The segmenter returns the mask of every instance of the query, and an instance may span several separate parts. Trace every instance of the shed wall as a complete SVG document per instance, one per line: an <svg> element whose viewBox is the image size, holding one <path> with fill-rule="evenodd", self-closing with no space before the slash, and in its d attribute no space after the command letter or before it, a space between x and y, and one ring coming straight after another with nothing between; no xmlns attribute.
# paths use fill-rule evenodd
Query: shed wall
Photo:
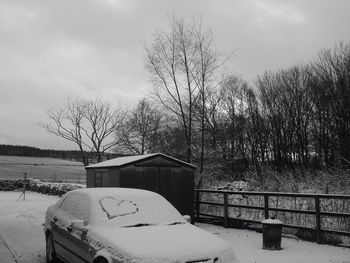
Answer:
<svg viewBox="0 0 350 263"><path fill-rule="evenodd" d="M87 179L86 181L87 187L98 187L97 183L101 183L100 180L97 180L102 172L107 179L103 181L101 186L135 188L149 190L158 193L164 197L178 209L181 214L186 215L190 215L192 219L194 215L194 169L177 162L172 161L161 157L157 157L151 159L121 167L112 167L95 169L87 169Z"/></svg>
<svg viewBox="0 0 350 263"><path fill-rule="evenodd" d="M91 187L95 187L95 170L91 169L88 169L86 172L86 187L90 188Z"/></svg>
<svg viewBox="0 0 350 263"><path fill-rule="evenodd" d="M192 169L181 167L176 168L172 167L134 167L127 167L120 170L120 186L123 187L144 189L156 192L164 197L178 209L180 213L189 215L193 218L194 187L194 172Z"/></svg>
<svg viewBox="0 0 350 263"><path fill-rule="evenodd" d="M119 168L107 168L103 169L88 169L87 172L86 185L88 188L93 187L116 187L120 186L119 181Z"/></svg>

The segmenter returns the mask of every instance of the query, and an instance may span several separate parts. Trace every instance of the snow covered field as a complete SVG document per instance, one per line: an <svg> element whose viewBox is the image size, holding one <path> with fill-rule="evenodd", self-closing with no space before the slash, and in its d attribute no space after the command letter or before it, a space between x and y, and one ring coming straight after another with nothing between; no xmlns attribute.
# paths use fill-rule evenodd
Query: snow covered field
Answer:
<svg viewBox="0 0 350 263"><path fill-rule="evenodd" d="M30 262L45 263L45 246L43 229L42 225L47 207L55 202L59 198L55 196L49 196L36 193L27 192L25 201L20 200L16 201L21 192L0 192L0 237L4 239L7 245L9 246L19 262L24 263ZM252 231L232 229L227 229L213 225L203 224L196 224L200 227L221 237L229 242L233 247L237 256L242 263L262 263L287 262L308 263L312 262L323 263L350 263L350 249L346 248L342 248L325 245L318 245L314 243L301 241L289 238L283 238L282 243L283 250L277 251L269 251L261 249L262 245L262 235ZM0 259L1 263L5 263Z"/></svg>
<svg viewBox="0 0 350 263"><path fill-rule="evenodd" d="M37 157L8 156L0 156L0 179L22 179L24 171L26 171L28 177L35 178L39 179L43 181L57 181L79 183L85 183L85 169L81 162L72 161L53 158Z"/></svg>

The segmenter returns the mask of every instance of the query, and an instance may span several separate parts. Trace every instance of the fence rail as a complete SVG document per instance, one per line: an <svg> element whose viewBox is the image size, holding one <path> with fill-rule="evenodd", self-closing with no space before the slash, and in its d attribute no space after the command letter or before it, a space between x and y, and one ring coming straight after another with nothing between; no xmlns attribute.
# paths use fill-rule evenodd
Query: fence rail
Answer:
<svg viewBox="0 0 350 263"><path fill-rule="evenodd" d="M264 218L268 219L271 211L278 212L285 212L295 214L305 214L314 216L315 220L315 227L311 227L291 224L284 224L283 227L302 230L315 231L317 243L322 243L322 239L323 233L331 233L350 237L350 232L341 230L322 228L322 217L337 217L350 218L350 210L345 213L339 212L321 211L321 202L324 200L330 200L334 199L341 200L350 200L350 195L317 194L295 193L265 192L256 192L234 191L217 190L195 189L195 217L197 222L204 218L208 218L219 219L223 223L224 227L228 227L230 220L238 220L249 223L261 223L261 221L247 218L235 218L229 216L229 208L240 208L254 210L260 210L264 211ZM313 199L314 206L314 210L307 210L286 208L272 207L269 206L270 197L289 197ZM262 196L264 200L264 206L238 204L229 202L229 197L234 195L245 196ZM219 207L223 207L223 216L211 213L207 213L201 212L201 206L202 204ZM213 194L222 195L223 202L217 202L202 200L202 196L206 194Z"/></svg>

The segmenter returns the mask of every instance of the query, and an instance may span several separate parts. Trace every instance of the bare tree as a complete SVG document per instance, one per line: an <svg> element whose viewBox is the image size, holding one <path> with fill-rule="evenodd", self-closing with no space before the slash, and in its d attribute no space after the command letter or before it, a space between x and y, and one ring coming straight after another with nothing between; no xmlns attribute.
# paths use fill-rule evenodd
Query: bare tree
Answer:
<svg viewBox="0 0 350 263"><path fill-rule="evenodd" d="M350 83L350 44L339 43L332 49L324 50L319 53L319 59L313 65L317 77L324 90L314 90L321 100L316 103L319 109L325 109L331 121L327 126L329 127L329 131L324 138L334 137L336 139L331 146L336 154L336 161L338 164L347 165L350 163Z"/></svg>
<svg viewBox="0 0 350 263"><path fill-rule="evenodd" d="M245 101L244 95L245 95L244 91L247 85L247 83L240 78L234 75L228 75L224 80L221 85L220 94L221 98L222 109L226 114L226 119L224 129L225 138L226 144L225 148L230 149L230 156L232 159L237 158L244 158L245 154L244 138L245 126L245 112L247 104Z"/></svg>
<svg viewBox="0 0 350 263"><path fill-rule="evenodd" d="M199 101L199 109L200 123L201 137L200 141L201 146L200 155L200 173L203 173L205 152L206 141L205 137L206 129L206 120L208 120L207 108L208 104L208 98L214 91L218 85L214 84L213 78L219 66L217 62L218 58L218 54L213 50L212 45L213 40L211 32L204 32L200 24L196 28L195 34L196 40L196 44L198 51L198 55L196 65L198 65L194 68L195 72L191 72L194 80L199 91L198 97ZM215 106L214 102L211 106Z"/></svg>
<svg viewBox="0 0 350 263"><path fill-rule="evenodd" d="M154 95L164 108L176 118L182 129L186 143L186 154L188 163L192 161L193 149L193 124L194 104L198 94L206 88L208 79L214 68L214 64L216 60L216 55L212 52L211 47L212 43L211 36L208 32L203 32L199 23L194 22L191 24L186 23L181 19L173 17L170 21L170 26L168 30L159 30L155 32L153 43L145 48L146 52L146 67L151 74L154 87Z"/></svg>
<svg viewBox="0 0 350 263"><path fill-rule="evenodd" d="M112 108L111 104L100 99L90 100L86 100L78 97L74 99L68 99L66 104L58 109L51 109L47 111L50 122L39 124L43 127L50 133L54 134L78 145L80 151L81 151L83 162L85 166L89 164L89 158L92 153L96 156L96 162L100 162L104 153L120 142L120 138L115 137L116 132L120 127L124 114L119 103L116 108Z"/></svg>
<svg viewBox="0 0 350 263"><path fill-rule="evenodd" d="M135 109L130 112L128 117L125 121L123 125L122 134L122 146L127 150L135 154L140 154L151 153L157 149L158 135L161 118L161 115L157 109L151 105L149 101L145 99L142 99L135 108Z"/></svg>

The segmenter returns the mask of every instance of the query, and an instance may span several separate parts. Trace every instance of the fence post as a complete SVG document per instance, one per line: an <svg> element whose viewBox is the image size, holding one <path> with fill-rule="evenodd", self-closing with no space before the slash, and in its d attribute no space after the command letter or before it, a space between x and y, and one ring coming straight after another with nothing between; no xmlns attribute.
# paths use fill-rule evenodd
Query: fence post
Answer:
<svg viewBox="0 0 350 263"><path fill-rule="evenodd" d="M197 190L195 190L196 194L196 208L195 206L196 214L196 219L197 223L199 221L200 213L200 192Z"/></svg>
<svg viewBox="0 0 350 263"><path fill-rule="evenodd" d="M228 193L224 192L224 227L227 228L228 226L228 199L227 194Z"/></svg>
<svg viewBox="0 0 350 263"><path fill-rule="evenodd" d="M264 215L265 219L268 219L269 217L269 198L268 194L264 194Z"/></svg>
<svg viewBox="0 0 350 263"><path fill-rule="evenodd" d="M315 207L316 231L316 241L317 243L321 243L322 241L321 226L321 222L320 205L320 200L319 196L316 196L315 199Z"/></svg>

